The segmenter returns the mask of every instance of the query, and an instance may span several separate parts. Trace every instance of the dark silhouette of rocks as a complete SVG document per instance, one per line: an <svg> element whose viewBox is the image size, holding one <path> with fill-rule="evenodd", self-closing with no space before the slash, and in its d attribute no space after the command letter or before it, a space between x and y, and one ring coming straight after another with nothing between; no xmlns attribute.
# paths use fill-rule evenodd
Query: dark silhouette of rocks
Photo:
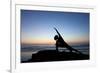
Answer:
<svg viewBox="0 0 100 73"><path fill-rule="evenodd" d="M32 58L30 60L26 61L22 61L22 63L23 63L27 62L25 63L30 62L41 62L54 61L66 61L71 60L69 61L74 60L88 60L89 59L89 55L81 54L73 52L68 52L62 51L64 52L59 52L55 50L44 50L40 51L38 53L34 54L32 54Z"/></svg>

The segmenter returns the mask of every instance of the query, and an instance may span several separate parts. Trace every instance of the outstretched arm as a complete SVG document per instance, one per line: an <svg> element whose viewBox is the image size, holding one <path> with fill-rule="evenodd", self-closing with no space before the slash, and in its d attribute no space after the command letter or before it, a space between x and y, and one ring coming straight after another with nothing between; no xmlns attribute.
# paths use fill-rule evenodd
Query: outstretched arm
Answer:
<svg viewBox="0 0 100 73"><path fill-rule="evenodd" d="M60 38L61 37L62 39L62 37L56 28L54 28L58 34Z"/></svg>

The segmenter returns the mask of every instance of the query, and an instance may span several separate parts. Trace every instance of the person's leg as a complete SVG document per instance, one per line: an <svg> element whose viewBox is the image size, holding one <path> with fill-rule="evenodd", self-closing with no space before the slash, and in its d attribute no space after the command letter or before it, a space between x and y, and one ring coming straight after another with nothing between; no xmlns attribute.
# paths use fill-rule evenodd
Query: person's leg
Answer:
<svg viewBox="0 0 100 73"><path fill-rule="evenodd" d="M68 45L69 44L65 43L65 47L70 50L70 52L74 51L80 54L83 54L81 52Z"/></svg>
<svg viewBox="0 0 100 73"><path fill-rule="evenodd" d="M79 54L83 54L81 52L76 49L75 49L70 46L68 47L77 53Z"/></svg>
<svg viewBox="0 0 100 73"><path fill-rule="evenodd" d="M80 54L83 54L81 52L75 49L72 49L75 51Z"/></svg>
<svg viewBox="0 0 100 73"><path fill-rule="evenodd" d="M71 52L74 50L67 44L65 44L65 47Z"/></svg>
<svg viewBox="0 0 100 73"><path fill-rule="evenodd" d="M69 52L76 51L74 52L79 52L79 51L66 44L66 48L67 48L71 51Z"/></svg>

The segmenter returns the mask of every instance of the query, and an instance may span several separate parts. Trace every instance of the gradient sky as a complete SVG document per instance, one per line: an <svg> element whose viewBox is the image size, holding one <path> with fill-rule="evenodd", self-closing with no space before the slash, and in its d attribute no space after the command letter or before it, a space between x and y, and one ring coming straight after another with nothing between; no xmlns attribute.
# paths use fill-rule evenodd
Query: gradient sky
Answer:
<svg viewBox="0 0 100 73"><path fill-rule="evenodd" d="M55 30L54 31L54 27L57 28L57 29L62 36L65 41L70 44L85 44L89 43L89 13L85 13L69 12L60 12L48 11L44 11L28 10L21 10L21 43L30 44L53 44L55 43L54 36L57 34Z"/></svg>

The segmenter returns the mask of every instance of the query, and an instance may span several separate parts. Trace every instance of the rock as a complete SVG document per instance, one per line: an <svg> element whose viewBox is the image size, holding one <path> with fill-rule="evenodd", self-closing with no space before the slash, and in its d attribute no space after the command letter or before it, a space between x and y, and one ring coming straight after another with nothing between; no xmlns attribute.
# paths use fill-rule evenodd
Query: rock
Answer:
<svg viewBox="0 0 100 73"><path fill-rule="evenodd" d="M30 60L26 61L23 61L26 62L40 62L53 61L66 61L70 60L68 61L75 60L88 60L89 59L89 55L81 54L73 52L59 52L55 50L43 50L41 51L37 52L39 53L33 54L32 53L32 58ZM23 63L23 62L22 62L22 63Z"/></svg>

